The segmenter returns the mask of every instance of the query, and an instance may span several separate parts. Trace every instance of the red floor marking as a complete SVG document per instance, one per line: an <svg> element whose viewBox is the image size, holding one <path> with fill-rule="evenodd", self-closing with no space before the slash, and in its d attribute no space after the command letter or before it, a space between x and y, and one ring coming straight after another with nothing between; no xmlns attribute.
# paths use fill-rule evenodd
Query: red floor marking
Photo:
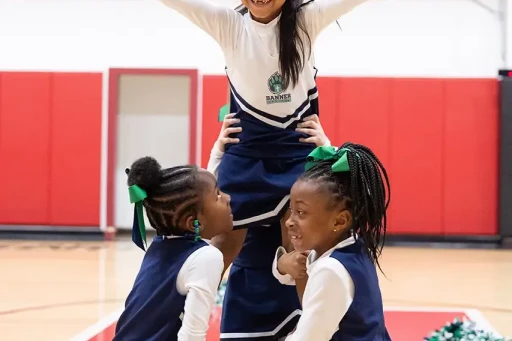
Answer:
<svg viewBox="0 0 512 341"><path fill-rule="evenodd" d="M420 340L429 335L430 332L440 328L448 322L452 322L456 317L460 318L467 317L464 312L415 312L391 311L389 312L385 312L385 319L387 328L391 338L394 341L405 341Z"/></svg>
<svg viewBox="0 0 512 341"><path fill-rule="evenodd" d="M386 325L393 341L420 341L431 332L441 327L448 322L452 322L456 318L468 317L463 309L457 309L453 311L448 311L444 309L427 309L423 310L419 309L396 308L385 312ZM219 341L220 327L221 309L216 307L209 322L211 326L208 332L207 341ZM74 341L112 341L115 330L115 321L92 337L80 339L75 337ZM478 323L483 321L474 321Z"/></svg>
<svg viewBox="0 0 512 341"><path fill-rule="evenodd" d="M115 334L115 329L116 325L115 323L109 326L105 329L92 338L87 341L112 341L113 338Z"/></svg>

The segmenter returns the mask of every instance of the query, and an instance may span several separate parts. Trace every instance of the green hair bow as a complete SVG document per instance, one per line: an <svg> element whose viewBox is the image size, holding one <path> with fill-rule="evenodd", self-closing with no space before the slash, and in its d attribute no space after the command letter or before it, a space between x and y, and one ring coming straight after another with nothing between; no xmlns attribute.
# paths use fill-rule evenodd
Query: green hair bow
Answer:
<svg viewBox="0 0 512 341"><path fill-rule="evenodd" d="M330 160L335 161L332 167L332 172L346 172L350 170L349 166L347 152L350 150L346 148L338 149L332 146L322 146L320 147L316 147L308 156L306 162L305 170L307 171L318 163L322 161L328 161Z"/></svg>
<svg viewBox="0 0 512 341"><path fill-rule="evenodd" d="M147 194L145 190L136 185L129 186L129 191L130 203L135 204L134 211L134 218L132 230L132 241L140 248L145 252L146 244L146 230L144 218L143 213L143 199L147 198Z"/></svg>

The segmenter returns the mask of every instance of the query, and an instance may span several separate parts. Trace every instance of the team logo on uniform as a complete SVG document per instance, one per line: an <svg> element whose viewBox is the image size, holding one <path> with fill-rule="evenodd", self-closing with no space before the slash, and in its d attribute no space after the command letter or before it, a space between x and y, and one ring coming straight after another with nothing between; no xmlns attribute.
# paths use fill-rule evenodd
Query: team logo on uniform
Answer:
<svg viewBox="0 0 512 341"><path fill-rule="evenodd" d="M282 93L286 90L283 89L282 80L282 76L277 72L276 72L270 76L267 83L269 91L273 94L266 97L267 104L280 103L291 102L291 95L288 93Z"/></svg>

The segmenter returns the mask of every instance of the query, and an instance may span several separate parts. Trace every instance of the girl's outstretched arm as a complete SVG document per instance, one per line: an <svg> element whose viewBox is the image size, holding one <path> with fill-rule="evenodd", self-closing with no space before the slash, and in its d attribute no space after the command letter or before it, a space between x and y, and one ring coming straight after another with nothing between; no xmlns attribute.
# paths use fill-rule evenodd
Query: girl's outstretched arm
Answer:
<svg viewBox="0 0 512 341"><path fill-rule="evenodd" d="M311 3L304 7L305 19L309 34L313 42L319 34L329 25L358 6L368 1L369 0L313 0Z"/></svg>
<svg viewBox="0 0 512 341"><path fill-rule="evenodd" d="M165 5L177 11L216 40L223 50L235 50L238 38L243 29L243 17L233 9L217 5L207 0L159 0ZM178 34L186 34L186 32L178 32Z"/></svg>

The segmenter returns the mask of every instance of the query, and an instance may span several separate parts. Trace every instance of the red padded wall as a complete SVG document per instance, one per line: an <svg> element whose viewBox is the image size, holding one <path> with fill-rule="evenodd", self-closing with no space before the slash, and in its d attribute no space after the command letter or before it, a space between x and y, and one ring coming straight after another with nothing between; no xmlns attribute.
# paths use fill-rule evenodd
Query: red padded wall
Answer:
<svg viewBox="0 0 512 341"><path fill-rule="evenodd" d="M498 88L496 80L469 79L471 80L446 80L444 160L444 206L445 234L497 234L498 180L498 103Z"/></svg>
<svg viewBox="0 0 512 341"><path fill-rule="evenodd" d="M497 234L497 170L498 134L497 81L489 79L430 79L356 78L319 77L317 81L320 95L320 117L325 130L334 145L348 141L365 144L374 150L388 171L392 188L392 198L389 214L388 232L395 234L457 234L461 235L478 234ZM203 166L207 163L211 147L217 136L220 127L216 122L218 108L225 103L226 93L225 76L205 76L203 83Z"/></svg>
<svg viewBox="0 0 512 341"><path fill-rule="evenodd" d="M201 149L202 151L201 163L202 167L207 167L211 149L217 138L222 124L218 120L218 111L223 105L227 103L228 87L226 76L219 76L213 75L211 76L203 76L203 94L202 101L203 105Z"/></svg>
<svg viewBox="0 0 512 341"><path fill-rule="evenodd" d="M49 224L49 197L50 185L49 180L50 170L48 166L50 159L51 73L23 73L5 72L0 75L0 186L2 194L0 198L0 224Z"/></svg>
<svg viewBox="0 0 512 341"><path fill-rule="evenodd" d="M4 194L0 198L0 224L40 225L99 226L99 211L101 120L102 75L85 73L37 73L5 72L0 75L0 159L2 163L0 170L0 185Z"/></svg>
<svg viewBox="0 0 512 341"><path fill-rule="evenodd" d="M339 145L348 141L363 144L371 148L385 165L388 163L389 151L389 133L390 111L391 100L390 93L390 87L391 81L387 79L347 78L338 80L339 85L338 98L337 114L339 124L336 139L336 144Z"/></svg>
<svg viewBox="0 0 512 341"><path fill-rule="evenodd" d="M325 134L330 138L333 145L336 145L339 141L331 139L337 139L338 135L339 120L339 115L337 115L338 91L338 79L334 77L324 77L322 78L317 78L317 86L319 94L319 115Z"/></svg>
<svg viewBox="0 0 512 341"><path fill-rule="evenodd" d="M55 225L74 225L99 226L100 171L101 137L102 74L97 73L55 73L52 100L51 164L51 178L50 213L51 223Z"/></svg>
<svg viewBox="0 0 512 341"><path fill-rule="evenodd" d="M376 152L388 170L392 184L392 200L389 223L389 233L426 234L497 234L497 200L498 132L497 81L489 79L415 79L318 77L321 122L334 145L349 141L368 145ZM73 73L8 73L0 73L0 185L4 194L0 199L0 224L99 225L99 195L101 123L101 74ZM211 148L219 132L218 110L226 101L227 84L225 76L204 76L203 84L202 166L206 166Z"/></svg>
<svg viewBox="0 0 512 341"><path fill-rule="evenodd" d="M442 81L421 79L397 79L392 82L391 89L390 132L390 153L387 167L390 177L393 195L390 211L390 231L411 234L422 234L427 233L440 234L444 232L442 213L443 202L442 189L443 136L444 94L444 85Z"/></svg>

